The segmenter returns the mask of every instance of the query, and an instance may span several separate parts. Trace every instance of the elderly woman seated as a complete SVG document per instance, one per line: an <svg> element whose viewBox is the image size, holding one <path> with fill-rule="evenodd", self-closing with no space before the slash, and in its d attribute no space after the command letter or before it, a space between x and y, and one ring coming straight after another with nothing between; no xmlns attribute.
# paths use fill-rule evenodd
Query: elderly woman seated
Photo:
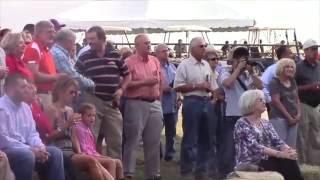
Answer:
<svg viewBox="0 0 320 180"><path fill-rule="evenodd" d="M303 179L297 161L297 154L295 150L291 148L281 140L270 122L261 118L261 115L266 109L264 97L264 93L259 90L248 90L242 94L239 100L240 109L243 116L236 123L234 132L236 155L236 170L248 170L254 167L258 170L263 171L276 171L283 175L286 180L299 180Z"/></svg>

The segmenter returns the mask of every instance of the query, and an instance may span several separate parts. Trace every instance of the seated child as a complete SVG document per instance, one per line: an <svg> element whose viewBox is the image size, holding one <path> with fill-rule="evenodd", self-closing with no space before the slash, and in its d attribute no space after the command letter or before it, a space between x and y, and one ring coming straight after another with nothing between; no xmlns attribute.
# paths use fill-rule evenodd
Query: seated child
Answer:
<svg viewBox="0 0 320 180"><path fill-rule="evenodd" d="M103 156L97 152L96 147L96 141L93 133L91 127L94 124L96 116L96 110L94 105L85 103L84 102L79 109L79 113L81 114L82 120L78 123L75 126L72 130L72 138L74 143L74 149L76 153L81 153L93 156L100 162L103 167L107 169L110 174L116 179L114 180L120 180L124 179L123 169L122 166L122 162L118 159L114 159L107 156Z"/></svg>

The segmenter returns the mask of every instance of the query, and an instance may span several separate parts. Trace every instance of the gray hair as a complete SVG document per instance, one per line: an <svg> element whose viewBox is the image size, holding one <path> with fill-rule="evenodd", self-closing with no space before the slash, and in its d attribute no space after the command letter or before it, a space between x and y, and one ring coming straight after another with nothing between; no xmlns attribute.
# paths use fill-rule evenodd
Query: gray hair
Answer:
<svg viewBox="0 0 320 180"><path fill-rule="evenodd" d="M249 90L244 92L241 96L238 103L240 110L241 114L243 115L247 115L253 113L254 109L254 107L256 100L260 98L265 99L265 97L263 91L255 89L256 90Z"/></svg>
<svg viewBox="0 0 320 180"><path fill-rule="evenodd" d="M54 28L54 25L49 21L40 21L35 24L35 29L34 36L36 36L40 34L40 32L41 34L43 30L47 28Z"/></svg>
<svg viewBox="0 0 320 180"><path fill-rule="evenodd" d="M198 45L199 41L200 42L205 40L201 37L197 37L193 38L190 42L190 50L197 45Z"/></svg>
<svg viewBox="0 0 320 180"><path fill-rule="evenodd" d="M13 53L14 49L16 48L19 43L19 42L22 38L23 41L22 34L20 33L9 33L4 36L4 37L1 41L1 42L0 46L5 50L6 54L10 54Z"/></svg>
<svg viewBox="0 0 320 180"><path fill-rule="evenodd" d="M279 77L283 72L286 66L291 65L293 66L294 72L296 72L296 66L295 62L291 59L287 58L283 58L279 60L276 64L276 76Z"/></svg>
<svg viewBox="0 0 320 180"><path fill-rule="evenodd" d="M67 29L63 29L59 31L58 32L56 36L56 39L54 39L58 42L63 42L70 39L75 39L76 37L75 33L71 30Z"/></svg>
<svg viewBox="0 0 320 180"><path fill-rule="evenodd" d="M218 57L219 57L219 54L218 49L217 51L214 47L210 46L211 47L207 47L204 54L204 59L208 59L209 55L214 55Z"/></svg>
<svg viewBox="0 0 320 180"><path fill-rule="evenodd" d="M160 51L158 50L162 47L166 47L167 48L169 47L165 44L158 44L155 48L155 52Z"/></svg>

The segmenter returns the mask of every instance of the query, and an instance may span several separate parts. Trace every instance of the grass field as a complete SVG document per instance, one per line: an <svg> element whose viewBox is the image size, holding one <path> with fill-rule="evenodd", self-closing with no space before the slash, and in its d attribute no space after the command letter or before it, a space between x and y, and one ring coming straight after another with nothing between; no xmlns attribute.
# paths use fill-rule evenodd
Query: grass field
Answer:
<svg viewBox="0 0 320 180"><path fill-rule="evenodd" d="M177 151L176 155L173 161L169 162L167 162L163 160L161 162L161 175L163 179L164 180L178 180L180 179L179 166L179 161L180 149L181 139L183 134L182 129L182 124L181 115L178 119L177 128L177 133L176 142L175 146ZM305 180L320 180L320 166L301 165L301 170ZM136 173L135 180L145 180L144 173L144 168L143 151L142 147L140 147L137 162L137 169ZM164 130L162 133L162 141L163 145L165 143L164 136ZM264 112L263 117L267 119L268 118L266 112L265 114Z"/></svg>

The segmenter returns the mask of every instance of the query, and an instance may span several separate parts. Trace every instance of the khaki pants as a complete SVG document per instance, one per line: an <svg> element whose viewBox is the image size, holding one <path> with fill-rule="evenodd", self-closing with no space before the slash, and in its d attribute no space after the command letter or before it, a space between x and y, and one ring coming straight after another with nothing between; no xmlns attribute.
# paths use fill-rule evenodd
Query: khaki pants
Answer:
<svg viewBox="0 0 320 180"><path fill-rule="evenodd" d="M41 101L41 105L42 105L45 111L51 106L53 102L52 101L52 94L48 94L38 93L38 97L39 97Z"/></svg>
<svg viewBox="0 0 320 180"><path fill-rule="evenodd" d="M301 103L301 113L302 111L301 119L300 124L299 122L297 141L297 148L299 155L299 162L314 165L320 165L320 115L319 108L315 108L305 104Z"/></svg>
<svg viewBox="0 0 320 180"><path fill-rule="evenodd" d="M15 179L14 175L11 170L10 165L7 158L5 153L1 152L0 153L0 180L13 180Z"/></svg>
<svg viewBox="0 0 320 180"><path fill-rule="evenodd" d="M107 145L107 155L113 158L120 159L122 159L122 139L123 125L123 121L122 116L119 109L117 108L113 108L112 106L112 102L104 101L98 98L94 95L88 93L84 93L84 102L94 104L96 107L97 112L98 116L95 123L93 130L96 137L98 137L99 134L103 134Z"/></svg>
<svg viewBox="0 0 320 180"><path fill-rule="evenodd" d="M162 110L160 101L156 101L152 103L138 100L126 100L125 108L124 125L124 133L125 137L123 158L123 162L124 172L126 176L134 176L136 164L136 157L139 143L142 136L144 152L145 168L145 178L152 178L160 175L160 137L163 124L162 123Z"/></svg>

